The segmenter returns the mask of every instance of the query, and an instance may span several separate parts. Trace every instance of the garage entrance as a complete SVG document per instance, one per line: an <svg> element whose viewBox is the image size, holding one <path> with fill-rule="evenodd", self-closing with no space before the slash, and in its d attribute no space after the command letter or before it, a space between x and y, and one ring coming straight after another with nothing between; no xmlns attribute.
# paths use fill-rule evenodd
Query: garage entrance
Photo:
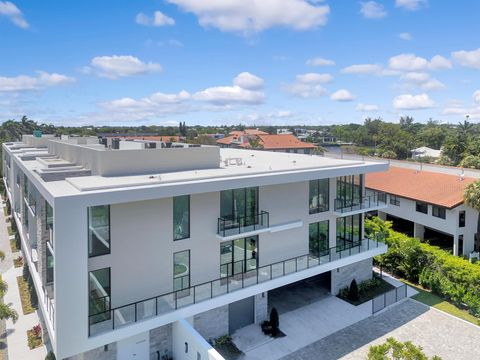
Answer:
<svg viewBox="0 0 480 360"><path fill-rule="evenodd" d="M248 297L250 298L243 299L236 302L231 303L228 305L229 315L229 333L232 334L238 329L254 323L254 297Z"/></svg>
<svg viewBox="0 0 480 360"><path fill-rule="evenodd" d="M330 296L331 284L331 273L330 271L287 285L268 291L268 309L269 313L274 306L280 314L292 311Z"/></svg>

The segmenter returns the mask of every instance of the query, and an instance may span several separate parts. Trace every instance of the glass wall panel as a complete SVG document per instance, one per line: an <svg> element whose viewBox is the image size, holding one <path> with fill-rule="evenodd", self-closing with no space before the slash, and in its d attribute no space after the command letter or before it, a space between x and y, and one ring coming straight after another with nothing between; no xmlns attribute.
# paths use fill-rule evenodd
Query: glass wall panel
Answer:
<svg viewBox="0 0 480 360"><path fill-rule="evenodd" d="M338 218L336 224L337 244L338 250L339 250L359 245L361 240L362 228L362 216L363 215L359 214Z"/></svg>
<svg viewBox="0 0 480 360"><path fill-rule="evenodd" d="M309 184L309 210L310 214L322 212L329 210L329 179L322 179L318 180L311 180Z"/></svg>
<svg viewBox="0 0 480 360"><path fill-rule="evenodd" d="M349 206L359 203L362 197L363 193L363 175L362 174L358 175L353 175L338 177L337 180L337 199L341 201L343 206Z"/></svg>
<svg viewBox="0 0 480 360"><path fill-rule="evenodd" d="M50 249L47 246L46 251L46 263L47 267L46 272L46 282L48 283L52 283L54 280L54 258L51 253Z"/></svg>
<svg viewBox="0 0 480 360"><path fill-rule="evenodd" d="M258 236L249 237L238 239L231 241L222 242L220 245L220 277L226 277L256 269L258 266Z"/></svg>
<svg viewBox="0 0 480 360"><path fill-rule="evenodd" d="M254 187L250 188L245 188L221 191L220 216L225 219L230 220L234 223L240 223L241 226L250 225L258 223L258 188Z"/></svg>
<svg viewBox="0 0 480 360"><path fill-rule="evenodd" d="M88 241L89 257L91 257L108 254L110 253L110 205L104 205L100 206L88 207Z"/></svg>
<svg viewBox="0 0 480 360"><path fill-rule="evenodd" d="M309 224L309 250L310 256L317 257L323 256L326 253L328 253L329 245L329 220Z"/></svg>
<svg viewBox="0 0 480 360"><path fill-rule="evenodd" d="M180 252L174 253L173 259L174 267L174 291L184 290L190 287L190 251L186 250Z"/></svg>
<svg viewBox="0 0 480 360"><path fill-rule="evenodd" d="M174 240L179 240L184 239L190 237L190 196L188 195L173 197L173 236Z"/></svg>
<svg viewBox="0 0 480 360"><path fill-rule="evenodd" d="M105 320L110 317L109 313L105 314L104 312L110 310L110 298L111 294L110 281L110 267L89 272L89 314L92 315L100 314L92 319L90 323L93 323Z"/></svg>

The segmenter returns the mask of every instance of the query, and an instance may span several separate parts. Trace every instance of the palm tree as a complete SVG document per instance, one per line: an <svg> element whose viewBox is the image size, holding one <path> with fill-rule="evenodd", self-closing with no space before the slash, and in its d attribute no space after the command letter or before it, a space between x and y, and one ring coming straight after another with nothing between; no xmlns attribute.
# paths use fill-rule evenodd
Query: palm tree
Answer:
<svg viewBox="0 0 480 360"><path fill-rule="evenodd" d="M478 243L480 232L480 181L476 181L467 185L464 191L464 200L465 204L478 211L479 213L477 223L477 231L475 235L475 250L478 251Z"/></svg>

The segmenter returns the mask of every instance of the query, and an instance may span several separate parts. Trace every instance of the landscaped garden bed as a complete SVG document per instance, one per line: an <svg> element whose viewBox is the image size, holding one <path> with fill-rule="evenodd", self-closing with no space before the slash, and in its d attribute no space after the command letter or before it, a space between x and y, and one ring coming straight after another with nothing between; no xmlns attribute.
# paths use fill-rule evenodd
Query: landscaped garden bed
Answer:
<svg viewBox="0 0 480 360"><path fill-rule="evenodd" d="M11 251L14 253L20 251L20 250L17 246L17 241L15 239L11 239L10 242Z"/></svg>
<svg viewBox="0 0 480 360"><path fill-rule="evenodd" d="M21 256L19 256L13 260L14 266L16 268L22 267L24 263L23 261L23 257Z"/></svg>
<svg viewBox="0 0 480 360"><path fill-rule="evenodd" d="M19 289L22 307L23 313L25 315L35 312L36 308L32 305L29 286L27 280L26 282L22 276L18 276L17 278L17 282Z"/></svg>
<svg viewBox="0 0 480 360"><path fill-rule="evenodd" d="M225 335L215 340L212 345L221 355L227 359L232 360L240 359L243 355L243 352L239 350L233 342L231 336Z"/></svg>
<svg viewBox="0 0 480 360"><path fill-rule="evenodd" d="M391 290L395 289L395 287L386 281L376 276L375 275L372 279L364 281L358 285L354 279L349 287L346 287L340 290L339 294L337 296L341 299L350 303L356 306L366 302Z"/></svg>
<svg viewBox="0 0 480 360"><path fill-rule="evenodd" d="M30 349L34 349L42 345L43 344L42 339L41 333L42 331L40 324L36 325L31 329L27 330L27 337L28 345Z"/></svg>

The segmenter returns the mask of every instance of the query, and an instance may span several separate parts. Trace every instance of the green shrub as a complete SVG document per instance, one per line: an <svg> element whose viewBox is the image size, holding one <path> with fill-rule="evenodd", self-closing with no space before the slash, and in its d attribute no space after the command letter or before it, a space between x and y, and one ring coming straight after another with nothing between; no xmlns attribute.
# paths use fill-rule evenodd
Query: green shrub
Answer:
<svg viewBox="0 0 480 360"><path fill-rule="evenodd" d="M425 354L420 346L416 346L409 341L405 342L400 342L395 339L391 337L386 339L385 343L378 345L374 345L369 348L369 351L367 356L367 360L390 360L388 359L397 360L427 360L429 359ZM441 358L437 356L433 356L431 360L441 360Z"/></svg>
<svg viewBox="0 0 480 360"><path fill-rule="evenodd" d="M51 351L49 351L46 356L45 359L46 360L56 360L55 354Z"/></svg>
<svg viewBox="0 0 480 360"><path fill-rule="evenodd" d="M272 308L270 315L270 324L272 327L272 334L275 335L278 333L279 321L279 315L277 310L274 306L274 308Z"/></svg>
<svg viewBox="0 0 480 360"><path fill-rule="evenodd" d="M349 289L348 298L351 301L358 301L359 299L359 289L357 283L355 279L354 278L351 282Z"/></svg>

